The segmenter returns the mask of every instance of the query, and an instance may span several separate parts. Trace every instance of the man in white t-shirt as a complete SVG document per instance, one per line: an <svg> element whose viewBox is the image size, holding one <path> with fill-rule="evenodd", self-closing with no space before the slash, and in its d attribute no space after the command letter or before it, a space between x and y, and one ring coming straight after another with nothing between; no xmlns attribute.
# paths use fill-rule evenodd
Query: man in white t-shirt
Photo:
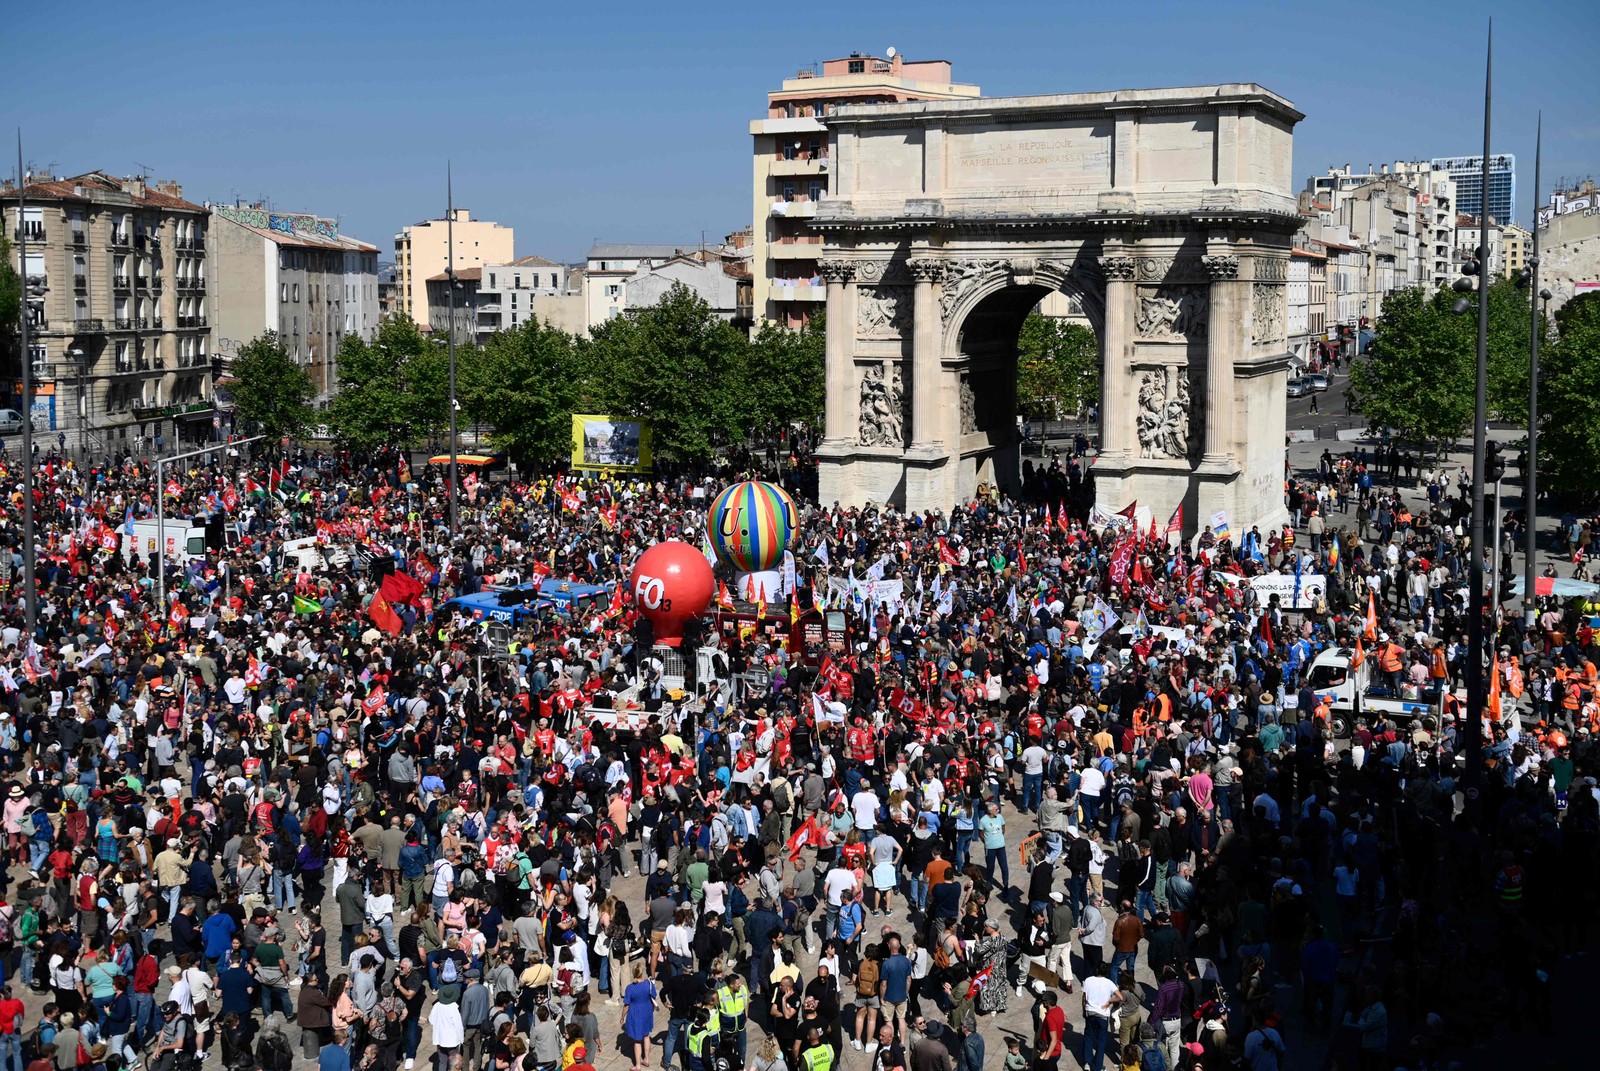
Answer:
<svg viewBox="0 0 1600 1071"><path fill-rule="evenodd" d="M862 778L859 790L852 796L850 805L857 828L861 831L863 840L868 840L875 829L878 810L882 802L872 790L868 779Z"/></svg>
<svg viewBox="0 0 1600 1071"><path fill-rule="evenodd" d="M1033 743L1022 751L1021 760L1023 772L1021 810L1036 813L1042 799L1043 773L1049 756L1044 748L1037 743Z"/></svg>
<svg viewBox="0 0 1600 1071"><path fill-rule="evenodd" d="M1106 782L1105 776L1092 761L1080 770L1080 781L1079 794L1083 806L1085 822L1091 826L1095 825Z"/></svg>
<svg viewBox="0 0 1600 1071"><path fill-rule="evenodd" d="M1084 1020L1084 1037L1083 1068L1087 1071L1101 1071L1104 1057L1110 1038L1110 1016L1115 1005L1121 1003L1123 998L1114 981L1096 972L1085 978L1083 984Z"/></svg>
<svg viewBox="0 0 1600 1071"><path fill-rule="evenodd" d="M825 939L832 939L836 936L842 896L847 892L854 892L859 884L853 872L841 865L837 865L828 871L824 878L824 889L827 905L826 910Z"/></svg>

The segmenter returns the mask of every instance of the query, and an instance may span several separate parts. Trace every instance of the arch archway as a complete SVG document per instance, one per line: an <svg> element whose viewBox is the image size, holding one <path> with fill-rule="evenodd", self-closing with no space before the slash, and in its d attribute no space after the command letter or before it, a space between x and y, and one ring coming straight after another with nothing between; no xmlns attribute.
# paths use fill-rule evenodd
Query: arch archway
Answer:
<svg viewBox="0 0 1600 1071"><path fill-rule="evenodd" d="M1044 295L1058 290L1077 296L1102 343L1101 435L1095 485L1100 504L1118 510L1134 498L1163 516L1182 504L1190 531L1220 512L1233 527L1281 519L1287 257L1299 217L1289 189L1289 131L1302 116L1284 99L1250 84L1187 89L844 108L827 120L834 134L837 195L821 203L814 225L826 235L828 426L818 458L822 500L888 502L914 510L945 509L971 496L978 483L1015 483L1015 347L1022 320Z"/></svg>

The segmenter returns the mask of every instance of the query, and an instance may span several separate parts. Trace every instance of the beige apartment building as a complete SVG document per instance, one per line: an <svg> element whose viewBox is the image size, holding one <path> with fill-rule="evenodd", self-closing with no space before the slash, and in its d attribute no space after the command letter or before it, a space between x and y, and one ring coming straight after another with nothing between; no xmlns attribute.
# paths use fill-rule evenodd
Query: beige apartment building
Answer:
<svg viewBox="0 0 1600 1071"><path fill-rule="evenodd" d="M429 327L427 280L446 271L449 265L449 236L453 229L454 267L458 275L464 270L511 263L514 259L514 228L487 221L473 220L467 208L453 209L453 219L431 219L406 227L395 236L395 283L397 294L397 312L404 313L425 330Z"/></svg>
<svg viewBox="0 0 1600 1071"><path fill-rule="evenodd" d="M830 150L824 116L841 105L976 98L981 95L979 86L953 83L951 62L940 60L909 62L889 49L886 59L854 53L847 57L823 61L819 68L803 68L768 96L766 116L750 123L754 152L754 247L751 261L753 317L798 327L823 305L825 293L818 267L822 238L807 225L830 184Z"/></svg>
<svg viewBox="0 0 1600 1071"><path fill-rule="evenodd" d="M14 243L26 237L26 257L17 243L13 254L26 284L35 427L92 451L150 448L159 434L168 450L181 441L209 440L213 417L210 321L207 312L207 209L184 199L179 184L91 172L74 177L26 181L20 219L16 191L9 182L2 185L4 226ZM1 405L15 406L20 398L19 382L0 382Z"/></svg>

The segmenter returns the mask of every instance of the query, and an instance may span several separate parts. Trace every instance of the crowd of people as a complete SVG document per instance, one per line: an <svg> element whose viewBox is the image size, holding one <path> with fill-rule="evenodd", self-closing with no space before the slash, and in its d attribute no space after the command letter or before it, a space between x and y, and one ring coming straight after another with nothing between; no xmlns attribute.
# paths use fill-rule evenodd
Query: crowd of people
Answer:
<svg viewBox="0 0 1600 1071"><path fill-rule="evenodd" d="M1464 769L1466 712L1455 700L1404 722L1363 718L1341 739L1307 671L1329 647L1380 661L1380 675L1457 682L1465 660L1464 545L1449 487L1419 505L1365 457L1336 458L1285 485L1289 525L1188 538L1088 509L1086 458L1043 459L1025 502L990 493L943 515L802 504L792 605L844 605L849 634L826 649L711 627L726 679L669 684L659 652L639 650L625 593L573 614L528 613L497 648L447 600L491 585L561 577L618 589L641 550L662 538L704 542L704 508L732 471L691 476L464 480L450 531L443 474L387 458L225 453L154 483L151 467L131 457L91 468L48 455L35 468L36 590L24 591L17 462L0 461L10 503L0 522L0 747L9 869L0 906L0 1063L9 1071L229 1068L389 1071L430 1059L436 1071L587 1071L605 1058L690 1071L823 1071L859 1059L876 1071L1279 1068L1321 1045L1344 1067L1433 1066L1507 1016L1547 1021L1552 960L1584 932L1600 824L1593 743L1600 679L1589 620L1551 604L1536 631L1497 628L1497 713L1485 720L1484 769ZM133 534L161 495L168 515L218 518L216 546L160 559ZM1257 598L1254 576L1325 576L1326 588L1297 606ZM321 548L314 563L285 545L309 536ZM800 466L768 473L798 488Z"/></svg>

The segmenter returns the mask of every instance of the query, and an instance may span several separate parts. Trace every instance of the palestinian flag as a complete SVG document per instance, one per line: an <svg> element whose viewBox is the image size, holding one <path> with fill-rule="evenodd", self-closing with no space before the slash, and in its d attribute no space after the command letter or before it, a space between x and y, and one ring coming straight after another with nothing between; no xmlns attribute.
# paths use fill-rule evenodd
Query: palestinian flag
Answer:
<svg viewBox="0 0 1600 1071"><path fill-rule="evenodd" d="M247 475L244 481L244 490L246 495L255 496L260 496L265 493L264 489L251 477Z"/></svg>

